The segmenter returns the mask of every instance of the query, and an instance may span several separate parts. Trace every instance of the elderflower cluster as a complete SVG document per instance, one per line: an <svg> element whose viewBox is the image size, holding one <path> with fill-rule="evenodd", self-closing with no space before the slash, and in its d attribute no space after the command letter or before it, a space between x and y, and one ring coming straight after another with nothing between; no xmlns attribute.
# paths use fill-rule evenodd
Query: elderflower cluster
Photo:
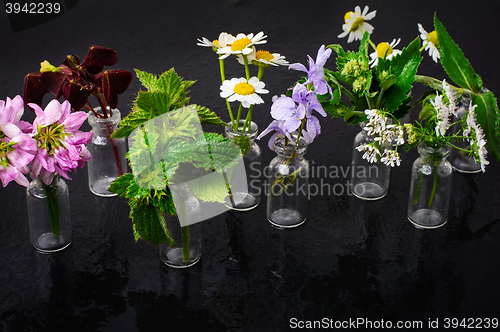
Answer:
<svg viewBox="0 0 500 332"><path fill-rule="evenodd" d="M356 149L361 152L365 152L362 158L367 160L371 163L377 162L377 158L380 157L380 161L386 165L393 167L396 165L399 166L401 161L400 155L397 151L397 149L393 150L390 148L394 145L398 146L404 144L404 131L402 126L389 123L389 120L382 111L375 109L369 109L364 111L367 116L368 122L364 127L364 128L369 136L373 136L373 142L366 143L359 146ZM383 152L379 151L382 147L385 148Z"/></svg>

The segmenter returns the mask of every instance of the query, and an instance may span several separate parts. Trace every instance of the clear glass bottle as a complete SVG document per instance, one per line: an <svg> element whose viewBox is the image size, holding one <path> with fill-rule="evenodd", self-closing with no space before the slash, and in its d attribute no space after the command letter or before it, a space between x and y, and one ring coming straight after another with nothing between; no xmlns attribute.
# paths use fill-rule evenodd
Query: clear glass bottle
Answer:
<svg viewBox="0 0 500 332"><path fill-rule="evenodd" d="M118 139L110 139L111 134L117 129L121 119L121 115L119 109L113 109L111 117L105 118L96 117L93 112L89 112L88 121L92 128L94 135L87 147L92 156L91 160L87 162L89 188L91 192L98 196L105 197L117 196L116 194L108 191L109 185L119 176L127 172L127 164L126 157L127 147L126 138ZM101 107L96 107L95 111L102 115Z"/></svg>
<svg viewBox="0 0 500 332"><path fill-rule="evenodd" d="M242 152L246 175L247 187L247 191L231 191L228 199L225 204L227 208L237 211L247 211L253 209L260 203L261 195L261 151L255 140L258 133L258 126L252 121L250 127L247 131L242 132L244 120L240 120L238 131L235 131L231 125L225 128L225 136L240 147Z"/></svg>
<svg viewBox="0 0 500 332"><path fill-rule="evenodd" d="M171 245L164 243L159 246L161 260L168 266L175 268L186 268L192 266L200 260L201 256L201 214L199 201L188 188L187 185L181 185L181 188L175 191L176 196L175 200L176 208L178 216L173 216L168 214L164 214L166 225L169 232L174 241Z"/></svg>
<svg viewBox="0 0 500 332"><path fill-rule="evenodd" d="M452 167L447 158L450 154L451 148L448 146L437 148L429 147L422 142L418 147L418 151L421 155L413 162L410 192L408 207L408 219L415 227L423 229L434 229L442 226L447 222L452 176Z"/></svg>
<svg viewBox="0 0 500 332"><path fill-rule="evenodd" d="M366 143L374 143L374 137L368 134L367 130L364 129L366 123L360 123L362 130L355 136L353 147L353 153L351 167L351 177L350 190L354 196L364 200L377 200L382 198L387 194L389 185L391 167L384 164L379 161L371 163L366 159L362 159L365 152L356 150L356 148ZM389 144L383 147L381 149L385 148L390 148Z"/></svg>
<svg viewBox="0 0 500 332"><path fill-rule="evenodd" d="M26 192L26 196L29 224L30 238L32 246L36 249L42 252L54 252L62 250L69 246L72 240L72 235L68 188L64 180L63 181L57 174L48 186L38 177L30 182Z"/></svg>
<svg viewBox="0 0 500 332"><path fill-rule="evenodd" d="M267 218L269 222L275 226L285 228L291 228L296 227L302 224L306 221L306 213L309 196L309 163L304 157L308 146L302 138L297 146L289 144L286 147L282 139L275 139L273 150L278 154L270 163L268 170L267 197Z"/></svg>
<svg viewBox="0 0 500 332"><path fill-rule="evenodd" d="M463 173L476 173L481 172L481 164L477 162L474 158L469 157L468 153L461 151L457 149L452 149L449 158L448 158L453 168L457 171ZM457 109L457 114L452 116L452 123L459 121L466 115L469 108L470 100L469 96L462 95L461 106ZM467 140L463 141L459 141L452 143L461 148L468 150L470 146ZM462 127L458 124L456 124L449 129L455 134Z"/></svg>

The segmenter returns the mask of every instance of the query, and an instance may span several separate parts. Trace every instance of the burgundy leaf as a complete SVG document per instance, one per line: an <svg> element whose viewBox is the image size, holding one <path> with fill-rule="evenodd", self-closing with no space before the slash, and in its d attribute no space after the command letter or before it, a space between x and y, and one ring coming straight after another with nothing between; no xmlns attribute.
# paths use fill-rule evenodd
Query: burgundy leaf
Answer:
<svg viewBox="0 0 500 332"><path fill-rule="evenodd" d="M117 63L118 59L115 51L109 48L94 45L90 47L90 48L84 60L82 65L86 68L88 64L95 60L97 60L105 66L111 66Z"/></svg>
<svg viewBox="0 0 500 332"><path fill-rule="evenodd" d="M90 95L90 91L88 89L77 84L71 81L64 85L63 94L64 99L69 101L74 111L78 111L86 104L88 96Z"/></svg>
<svg viewBox="0 0 500 332"><path fill-rule="evenodd" d="M52 92L56 97L56 99L60 97L62 92L63 87L67 79L67 75L63 73L57 72L45 72L40 75L40 81L43 85L47 91Z"/></svg>
<svg viewBox="0 0 500 332"><path fill-rule="evenodd" d="M106 70L101 77L102 81L102 88L106 101L111 109L117 108L118 104L118 95L126 91L131 82L132 78L132 73L124 70Z"/></svg>
<svg viewBox="0 0 500 332"><path fill-rule="evenodd" d="M104 66L103 65L99 60L95 59L93 60L92 60L87 63L84 60L84 64L83 62L82 66L85 70L86 69L89 74L93 75L101 72L102 71Z"/></svg>
<svg viewBox="0 0 500 332"><path fill-rule="evenodd" d="M76 55L68 55L64 61L63 64L64 65L70 69L73 70L77 71L79 70L78 66L80 65L80 60L78 56Z"/></svg>
<svg viewBox="0 0 500 332"><path fill-rule="evenodd" d="M43 97L48 91L40 81L40 77L42 73L38 72L36 73L31 73L25 76L24 85L24 94L23 99L26 104L30 103L34 103L42 106ZM29 107L32 111L31 107Z"/></svg>

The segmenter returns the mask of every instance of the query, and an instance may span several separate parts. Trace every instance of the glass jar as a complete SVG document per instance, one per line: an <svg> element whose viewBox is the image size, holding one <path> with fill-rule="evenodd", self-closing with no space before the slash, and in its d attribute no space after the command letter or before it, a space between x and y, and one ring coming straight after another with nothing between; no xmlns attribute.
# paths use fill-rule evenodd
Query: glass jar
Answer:
<svg viewBox="0 0 500 332"><path fill-rule="evenodd" d="M353 147L353 153L351 167L351 177L350 190L354 196L364 200L377 200L382 198L387 194L389 185L391 167L382 163L378 159L377 162L371 163L366 159L363 158L365 151L358 151L357 147L365 144L374 142L374 136L368 135L368 131L364 129L366 123L360 123L362 130L355 136ZM379 147L379 151L385 148L391 148L387 142L384 147Z"/></svg>
<svg viewBox="0 0 500 332"><path fill-rule="evenodd" d="M452 176L452 167L447 158L450 154L451 148L448 146L437 148L429 147L422 142L418 147L418 151L420 155L413 164L412 171L410 193L408 207L408 219L415 227L423 229L434 229L442 226L447 222Z"/></svg>
<svg viewBox="0 0 500 332"><path fill-rule="evenodd" d="M453 168L457 171L463 173L476 173L481 172L481 164L477 162L474 158L470 157L467 152L461 151L457 149L452 149L449 158L448 158ZM470 98L467 96L462 96L461 105L458 109L456 115L452 115L452 123L459 121L465 116L466 116L469 108L470 102ZM455 145L466 150L470 150L470 144L466 141L459 141L452 143ZM450 129L453 134L456 134L461 127L461 124L454 124Z"/></svg>
<svg viewBox="0 0 500 332"><path fill-rule="evenodd" d="M192 266L200 260L201 256L201 214L199 201L193 194L185 184L175 190L175 204L178 216L163 214L167 228L173 240L173 243L164 243L159 245L160 254L160 258L167 266L175 268L186 268Z"/></svg>
<svg viewBox="0 0 500 332"><path fill-rule="evenodd" d="M235 191L231 190L229 197L225 204L227 208L237 211L247 211L253 209L260 203L261 195L261 150L255 141L258 131L258 125L251 121L250 128L244 132L242 132L244 120L240 120L238 131L235 131L231 123L225 129L225 136L240 147L242 153L244 166L246 175L247 191L242 191L238 189Z"/></svg>
<svg viewBox="0 0 500 332"><path fill-rule="evenodd" d="M307 149L307 145L303 139L299 140L299 144L296 146L291 144L285 145L283 139L275 139L273 149L278 155L270 162L268 170L267 199L267 218L269 222L275 226L283 228L291 228L296 227L302 224L306 221L306 213L309 196L309 162L303 157Z"/></svg>
<svg viewBox="0 0 500 332"><path fill-rule="evenodd" d="M63 181L57 174L53 179L51 183L47 185L38 177L30 182L26 192L26 197L28 214L30 238L32 246L39 251L44 252L56 252L64 249L71 244L72 238L68 188L64 180Z"/></svg>
<svg viewBox="0 0 500 332"><path fill-rule="evenodd" d="M106 118L96 117L93 112L89 112L88 121L94 134L92 140L87 146L89 151L92 156L91 160L87 162L89 190L97 196L106 197L116 196L116 194L108 191L109 186L114 180L127 171L127 164L126 157L127 147L126 138L116 139L110 139L111 134L117 129L121 119L121 115L119 109L112 109L110 117ZM102 114L101 108L98 107L94 109L98 114Z"/></svg>

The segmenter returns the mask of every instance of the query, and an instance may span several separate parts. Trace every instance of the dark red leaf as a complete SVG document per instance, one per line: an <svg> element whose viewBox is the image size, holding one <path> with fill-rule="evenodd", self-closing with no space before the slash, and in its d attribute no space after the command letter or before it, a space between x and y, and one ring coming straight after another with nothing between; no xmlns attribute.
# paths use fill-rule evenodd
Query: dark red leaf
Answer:
<svg viewBox="0 0 500 332"><path fill-rule="evenodd" d="M106 70L101 77L102 81L102 90L108 105L112 110L118 106L118 95L126 91L131 82L132 78L132 73L124 70Z"/></svg>
<svg viewBox="0 0 500 332"><path fill-rule="evenodd" d="M64 84L67 79L67 75L59 72L45 72L40 75L40 81L43 85L47 91L52 92L56 97L56 99L60 97L61 95Z"/></svg>
<svg viewBox="0 0 500 332"><path fill-rule="evenodd" d="M78 71L79 68L78 67L80 64L80 60L78 56L76 55L68 55L64 61L63 60L63 65L64 65L69 68L69 69Z"/></svg>
<svg viewBox="0 0 500 332"><path fill-rule="evenodd" d="M86 69L88 73L93 75L101 72L102 71L104 66L103 65L99 60L95 59L87 63L83 62L82 67Z"/></svg>
<svg viewBox="0 0 500 332"><path fill-rule="evenodd" d="M64 99L69 101L74 111L78 111L86 104L88 96L90 95L90 91L84 87L81 86L71 81L64 85L63 94Z"/></svg>
<svg viewBox="0 0 500 332"><path fill-rule="evenodd" d="M95 60L99 61L105 66L111 66L117 63L118 59L115 51L109 48L93 45L95 46L91 46L82 64L86 68L88 64Z"/></svg>
<svg viewBox="0 0 500 332"><path fill-rule="evenodd" d="M23 99L26 104L33 103L38 104L41 108L44 95L49 92L40 81L40 77L42 73L38 72L36 73L31 73L25 76L24 85L24 94ZM31 107L28 108L33 111Z"/></svg>

